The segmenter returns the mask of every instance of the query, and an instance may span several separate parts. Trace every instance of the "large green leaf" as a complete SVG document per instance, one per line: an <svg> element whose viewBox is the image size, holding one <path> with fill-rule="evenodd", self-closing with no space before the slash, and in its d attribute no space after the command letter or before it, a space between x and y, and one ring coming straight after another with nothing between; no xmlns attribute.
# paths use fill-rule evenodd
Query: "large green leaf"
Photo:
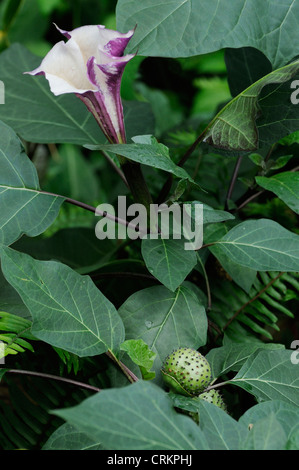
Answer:
<svg viewBox="0 0 299 470"><path fill-rule="evenodd" d="M287 230L276 222L268 219L260 219L258 220L248 220L237 225L219 240L209 247L211 251L221 263L223 255L229 256L232 260L240 265L245 266L258 271L277 271L296 272L299 268L299 236L296 234Z"/></svg>
<svg viewBox="0 0 299 470"><path fill-rule="evenodd" d="M206 440L202 432L191 419L175 412L170 399L165 392L155 385L145 381L140 381L127 387L105 390L83 401L80 405L67 409L55 410L55 414L61 417L94 440L102 443L105 449L110 450L191 450L209 449Z"/></svg>
<svg viewBox="0 0 299 470"><path fill-rule="evenodd" d="M275 351L262 350L252 354L244 364L236 376L232 379L230 383L237 385L241 387L258 398L264 401L269 400L282 400L295 405L299 406L299 382L298 365L292 363L291 358L292 350L273 350Z"/></svg>
<svg viewBox="0 0 299 470"><path fill-rule="evenodd" d="M4 311L20 316L24 318L30 319L30 314L27 308L14 288L7 282L0 270L0 311Z"/></svg>
<svg viewBox="0 0 299 470"><path fill-rule="evenodd" d="M70 198L92 205L96 205L99 200L100 196L99 188L100 182L92 165L89 160L85 157L80 147L70 144L59 145L59 151L49 163L44 189L52 193L66 195Z"/></svg>
<svg viewBox="0 0 299 470"><path fill-rule="evenodd" d="M299 71L299 61L294 62L272 72L251 85L234 98L225 106L220 111L211 122L205 135L205 141L214 146L225 149L237 151L248 151L255 150L258 146L259 141L256 120L260 111L258 100L260 93L265 86L276 83L281 84L289 81ZM273 143L277 141L281 136L277 136ZM288 129L285 129L285 135L288 134ZM290 101L289 106L294 107Z"/></svg>
<svg viewBox="0 0 299 470"><path fill-rule="evenodd" d="M188 57L206 53L229 47L238 48L245 46L251 46L263 52L271 62L274 68L284 65L294 58L298 54L299 4L293 0L287 0L283 2L276 0L265 2L258 0L236 0L232 2L228 0L173 0L165 2L158 0L119 0L116 9L118 29L125 32L137 25L136 31L129 44L128 51L138 51L139 55L149 56L180 57ZM290 31L292 31L292 40L290 40Z"/></svg>
<svg viewBox="0 0 299 470"><path fill-rule="evenodd" d="M111 303L96 287L88 276L81 276L65 265L52 261L37 261L28 255L15 251L10 248L4 248L1 254L2 268L4 275L10 284L15 288L30 311L33 321L32 334L38 338L54 346L62 348L81 357L97 355L110 350L117 351L120 344L124 339L124 330L122 322L115 308Z"/></svg>
<svg viewBox="0 0 299 470"><path fill-rule="evenodd" d="M262 90L259 99L259 103L261 110L261 115L257 120L257 124L259 136L259 148L268 147L281 139L287 137L287 135L296 132L299 128L299 118L298 107L291 102L291 95L294 91L290 86L293 80L295 83L299 78L298 72L290 83L289 81L283 84L273 85L269 85Z"/></svg>
<svg viewBox="0 0 299 470"><path fill-rule="evenodd" d="M221 347L211 349L206 356L206 357L210 364L213 376L216 378L231 371L239 371L242 366L253 353L260 349L283 349L285 346L274 343L265 343L259 342L245 343L235 343L233 342Z"/></svg>
<svg viewBox="0 0 299 470"><path fill-rule="evenodd" d="M242 450L286 450L287 437L284 431L282 426L276 418L274 413L270 413L267 417L262 418L255 423L243 443Z"/></svg>
<svg viewBox="0 0 299 470"><path fill-rule="evenodd" d="M274 193L283 201L295 212L299 215L299 173L295 172L284 172L270 177L258 176L256 179L257 183L263 188Z"/></svg>
<svg viewBox="0 0 299 470"><path fill-rule="evenodd" d="M271 64L264 54L258 50L251 47L242 47L237 49L229 48L225 49L225 61L227 69L228 81L232 97L236 96L255 82L256 82L264 76L272 72L272 68Z"/></svg>
<svg viewBox="0 0 299 470"><path fill-rule="evenodd" d="M73 228L68 228L60 230L50 237L43 237L31 238L23 236L20 240L13 244L12 249L26 253L39 260L55 260L66 264L81 274L88 273L107 263L110 259L115 249L113 240L106 239L100 240L96 238L94 228L77 227Z"/></svg>
<svg viewBox="0 0 299 470"><path fill-rule="evenodd" d="M196 253L192 250L184 250L185 239L162 239L164 238L152 239L142 239L142 255L149 272L171 291L175 291L179 285L183 282L189 273L190 273L197 263Z"/></svg>
<svg viewBox="0 0 299 470"><path fill-rule="evenodd" d="M261 419L265 418L272 413L276 418L281 425L288 438L294 433L299 431L299 411L298 406L286 402L282 400L272 400L270 401L262 402L248 409L241 417L239 421L247 427L250 425L253 425Z"/></svg>
<svg viewBox="0 0 299 470"><path fill-rule="evenodd" d="M67 423L65 423L58 428L50 437L47 441L42 448L42 450L101 450L102 448L101 444L97 442L91 437L80 431L75 427Z"/></svg>
<svg viewBox="0 0 299 470"><path fill-rule="evenodd" d="M243 441L244 441L248 434L248 430L245 425L236 421L224 411L218 407L204 400L200 400L198 404L199 414L199 423L205 437L211 449L216 450L238 450L242 448Z"/></svg>
<svg viewBox="0 0 299 470"><path fill-rule="evenodd" d="M44 77L24 75L24 72L32 70L40 64L41 59L32 54L23 46L19 44L14 44L0 55L0 79L5 85L5 106L0 106L0 119L10 126L24 139L32 142L45 143L72 143L81 145L88 144L104 143L106 140L94 118L81 101L72 94L67 94L55 96L51 93L48 82ZM128 102L124 102L124 112L126 131L129 137L142 133L153 132L154 128L153 116L148 103Z"/></svg>
<svg viewBox="0 0 299 470"><path fill-rule="evenodd" d="M142 374L143 379L148 380L155 378L155 373L150 371L153 364L156 353L150 350L147 344L141 339L130 339L121 344L120 349L126 352L132 361L139 366Z"/></svg>
<svg viewBox="0 0 299 470"><path fill-rule="evenodd" d="M65 201L63 197L42 193L40 189L36 170L33 164L26 155L23 147L19 139L10 127L0 121L0 164L1 168L0 179L0 202L1 206L0 221L0 245L9 245L17 240L21 235L36 236L45 231L53 222L57 216L61 205Z"/></svg>
<svg viewBox="0 0 299 470"><path fill-rule="evenodd" d="M169 155L169 150L165 145L158 143L154 137L150 136L137 136L133 139L137 142L130 144L119 144L93 145L85 146L92 150L102 150L106 152L111 153L125 157L130 160L149 166L169 172L181 179L187 179L193 183L192 179L184 169L176 165L171 159ZM146 143L138 143L139 139L142 139L142 142L146 141Z"/></svg>
<svg viewBox="0 0 299 470"><path fill-rule="evenodd" d="M153 369L158 372L165 358L174 349L183 346L197 348L206 344L207 330L207 319L200 291L187 282L186 282L173 293L164 286L155 286L138 291L129 297L119 309L119 313L124 323L126 332L126 339L132 339L141 338L147 343L151 350L157 353L154 363Z"/></svg>

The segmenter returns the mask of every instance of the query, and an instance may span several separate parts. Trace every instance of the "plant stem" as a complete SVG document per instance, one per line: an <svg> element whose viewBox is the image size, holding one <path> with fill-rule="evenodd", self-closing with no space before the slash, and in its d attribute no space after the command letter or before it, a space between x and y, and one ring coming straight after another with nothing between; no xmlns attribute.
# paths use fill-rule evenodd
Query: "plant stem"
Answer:
<svg viewBox="0 0 299 470"><path fill-rule="evenodd" d="M223 382L213 385L210 386L205 389L205 392L211 390L225 385L230 383L230 381L227 381Z"/></svg>
<svg viewBox="0 0 299 470"><path fill-rule="evenodd" d="M103 278L116 277L120 278L124 277L128 277L144 279L148 280L157 281L157 280L154 276L142 273L132 272L104 272L102 273L90 274L90 277L95 280Z"/></svg>
<svg viewBox="0 0 299 470"><path fill-rule="evenodd" d="M153 202L148 188L141 169L141 164L137 163L126 160L122 165L122 169L131 192L135 202L138 203L143 204L146 209L149 217L150 211L150 206Z"/></svg>
<svg viewBox="0 0 299 470"><path fill-rule="evenodd" d="M54 380L63 382L83 388L91 390L96 392L100 392L102 390L98 388L88 384L80 382L70 379L50 374L33 371L25 370L12 369L8 369L5 373L10 373L27 375Z"/></svg>
<svg viewBox="0 0 299 470"><path fill-rule="evenodd" d="M209 126L204 129L204 130L188 149L178 163L177 166L182 167L192 154L198 145L202 142L207 131L209 127ZM163 186L159 195L157 199L157 204L163 203L165 200L171 188L173 179L172 175L170 175Z"/></svg>
<svg viewBox="0 0 299 470"><path fill-rule="evenodd" d="M236 163L231 180L227 194L225 204L225 210L229 210L228 203L231 198L233 191L238 175L240 167L242 160L242 156L239 156Z"/></svg>
<svg viewBox="0 0 299 470"><path fill-rule="evenodd" d="M102 154L108 162L120 177L126 186L129 188L129 186L124 174L123 173L121 170L110 157L106 152L102 150L101 152Z"/></svg>
<svg viewBox="0 0 299 470"><path fill-rule="evenodd" d="M241 203L237 209L235 209L236 212L242 209L243 208L253 200L260 196L261 194L265 192L265 190L262 190L258 192L249 197L242 203Z"/></svg>
<svg viewBox="0 0 299 470"><path fill-rule="evenodd" d="M139 380L137 376L124 364L119 360L117 358L112 352L113 351L109 350L106 353L106 355L114 362L118 365L124 374L128 379L131 383L137 382Z"/></svg>
<svg viewBox="0 0 299 470"><path fill-rule="evenodd" d="M211 293L210 288L209 281L206 270L204 264L201 259L199 255L197 253L197 257L198 261L200 264L203 271L204 276L206 284L207 295L208 299L208 305L207 309L210 310L211 310L212 305L211 298Z"/></svg>
<svg viewBox="0 0 299 470"><path fill-rule="evenodd" d="M92 212L99 216L102 216L119 224L129 226L129 222L123 219L113 216L105 211L103 212L98 210L94 207L79 201L60 195L44 191L39 191L43 194L45 194L49 195L63 198L67 203L71 204L84 209Z"/></svg>

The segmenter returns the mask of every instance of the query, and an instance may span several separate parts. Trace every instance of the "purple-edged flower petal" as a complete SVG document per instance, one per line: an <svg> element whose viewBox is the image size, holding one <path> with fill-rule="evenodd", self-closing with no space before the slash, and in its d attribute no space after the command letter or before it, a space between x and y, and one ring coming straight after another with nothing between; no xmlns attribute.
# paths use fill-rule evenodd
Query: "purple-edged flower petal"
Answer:
<svg viewBox="0 0 299 470"><path fill-rule="evenodd" d="M121 142L125 142L125 132L123 118L123 109L120 94L120 88L122 75L126 64L130 60L135 56L129 55L121 57L112 57L105 54L101 53L101 59L100 63L97 63L95 57L90 58L87 65L89 81L100 90L96 94L97 99L104 113L109 115L111 120L112 126L116 134L117 141Z"/></svg>
<svg viewBox="0 0 299 470"><path fill-rule="evenodd" d="M87 91L97 91L97 88L90 82L86 73L86 67L78 45L74 40L71 39L66 43L62 41L56 44L49 52L43 60L39 67L30 72L24 72L33 75L38 75L43 74L49 82L50 88L55 96L67 93L84 93Z"/></svg>
<svg viewBox="0 0 299 470"><path fill-rule="evenodd" d="M95 25L79 27L69 32L54 26L68 39L66 43L62 41L56 44L46 56L38 68L28 73L32 75L43 74L49 82L51 91L56 95L67 93L75 93L85 104L94 115L101 128L109 141L113 143L125 142L125 133L123 119L123 110L120 95L120 83L125 66L135 55L123 55L125 49L135 30L123 33L107 29L101 25Z"/></svg>

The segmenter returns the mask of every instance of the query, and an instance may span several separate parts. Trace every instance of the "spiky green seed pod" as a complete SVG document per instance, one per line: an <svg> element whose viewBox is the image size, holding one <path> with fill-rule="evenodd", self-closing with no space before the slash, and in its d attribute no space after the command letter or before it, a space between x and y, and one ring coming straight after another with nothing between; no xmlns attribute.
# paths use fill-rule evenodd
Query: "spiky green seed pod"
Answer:
<svg viewBox="0 0 299 470"><path fill-rule="evenodd" d="M202 393L196 397L192 398L197 401L201 400L205 400L212 404L216 405L217 406L226 412L227 412L227 407L221 395L218 390L212 389L210 390ZM199 424L199 412L190 412L189 414L196 423Z"/></svg>
<svg viewBox="0 0 299 470"><path fill-rule="evenodd" d="M195 399L203 399L217 406L225 411L227 411L227 408L222 396L218 390L212 389L210 390L202 393Z"/></svg>
<svg viewBox="0 0 299 470"><path fill-rule="evenodd" d="M164 381L170 389L176 393L188 396L194 396L198 395L205 390L211 382L211 369L209 364L205 357L196 350L191 348L179 348L171 353L165 360L161 370Z"/></svg>

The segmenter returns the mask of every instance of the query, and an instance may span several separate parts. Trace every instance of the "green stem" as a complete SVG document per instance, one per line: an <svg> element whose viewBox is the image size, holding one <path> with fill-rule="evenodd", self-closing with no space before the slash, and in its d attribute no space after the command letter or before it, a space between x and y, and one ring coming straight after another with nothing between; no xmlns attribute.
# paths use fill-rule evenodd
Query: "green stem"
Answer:
<svg viewBox="0 0 299 470"><path fill-rule="evenodd" d="M149 216L150 206L153 202L148 188L141 169L141 165L138 163L131 162L127 160L122 164L122 169L131 192L134 199L136 203L139 203L144 205Z"/></svg>
<svg viewBox="0 0 299 470"><path fill-rule="evenodd" d="M124 374L128 379L131 383L137 382L139 380L137 376L124 364L119 360L117 358L112 352L113 351L109 350L106 353L106 354L111 360L117 364Z"/></svg>
<svg viewBox="0 0 299 470"><path fill-rule="evenodd" d="M232 381L229 380L224 382L223 382L213 385L210 386L205 389L205 391L207 391L223 386L228 384Z"/></svg>
<svg viewBox="0 0 299 470"><path fill-rule="evenodd" d="M208 310L211 310L212 307L211 294L210 286L209 281L205 267L200 257L197 252L197 259L199 263L201 266L205 280L206 284L207 295L208 299Z"/></svg>
<svg viewBox="0 0 299 470"><path fill-rule="evenodd" d="M197 138L189 148L180 160L177 165L177 166L182 167L186 162L195 150L197 146L201 144L209 128L213 122L213 120ZM172 186L173 178L171 174L166 181L159 194L157 200L157 204L159 204L163 203L166 199Z"/></svg>
<svg viewBox="0 0 299 470"><path fill-rule="evenodd" d="M46 373L32 371L28 370L8 369L5 373L10 373L27 375L34 376L47 379L54 380L66 383L97 392L101 391L102 390L97 387L95 387L91 385L74 380L63 377L58 376Z"/></svg>

